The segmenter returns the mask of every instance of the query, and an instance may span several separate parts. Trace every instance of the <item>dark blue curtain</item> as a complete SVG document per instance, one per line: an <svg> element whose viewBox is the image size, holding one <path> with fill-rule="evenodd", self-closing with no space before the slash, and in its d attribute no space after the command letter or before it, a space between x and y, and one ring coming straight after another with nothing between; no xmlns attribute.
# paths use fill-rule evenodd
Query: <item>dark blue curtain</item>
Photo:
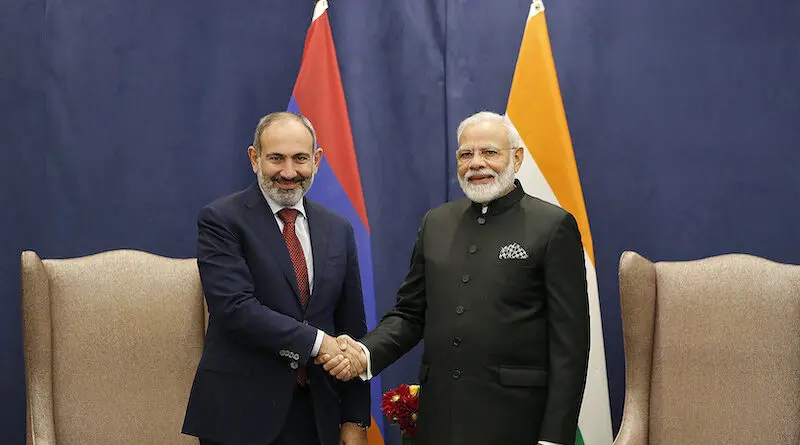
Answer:
<svg viewBox="0 0 800 445"><path fill-rule="evenodd" d="M6 0L0 4L0 199L3 212L0 240L0 438L7 444L24 444L24 392L19 291L19 253L31 248L44 257L71 257L120 248L133 248L176 257L194 257L195 216L202 203L245 186L252 180L245 152L258 118L267 112L285 109L298 67L314 1L274 0L101 2L97 1ZM743 252L799 264L800 147L800 4L786 0L755 4L741 0L700 2L641 2L613 0L563 0L546 4L553 49L595 242L614 425L621 417L624 375L616 275L617 261L622 250L634 249L655 260L689 259L729 252ZM431 0L412 2L333 0L330 11L371 225L378 311L388 310L407 267L414 234L426 209L460 196L453 161L455 126L467 115L482 108L503 112L529 3L525 1ZM385 372L385 386L416 380L419 349Z"/></svg>

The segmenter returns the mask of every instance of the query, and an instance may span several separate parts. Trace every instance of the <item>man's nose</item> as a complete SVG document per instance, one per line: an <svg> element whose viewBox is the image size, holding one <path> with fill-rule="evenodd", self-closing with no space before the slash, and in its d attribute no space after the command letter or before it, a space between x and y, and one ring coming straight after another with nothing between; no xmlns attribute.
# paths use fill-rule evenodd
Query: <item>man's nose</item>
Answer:
<svg viewBox="0 0 800 445"><path fill-rule="evenodd" d="M294 179L297 175L297 171L294 164L293 160L289 159L285 161L280 172L281 177L285 179Z"/></svg>
<svg viewBox="0 0 800 445"><path fill-rule="evenodd" d="M479 170L484 168L487 166L486 161L480 153L476 151L468 164L470 169L475 170Z"/></svg>

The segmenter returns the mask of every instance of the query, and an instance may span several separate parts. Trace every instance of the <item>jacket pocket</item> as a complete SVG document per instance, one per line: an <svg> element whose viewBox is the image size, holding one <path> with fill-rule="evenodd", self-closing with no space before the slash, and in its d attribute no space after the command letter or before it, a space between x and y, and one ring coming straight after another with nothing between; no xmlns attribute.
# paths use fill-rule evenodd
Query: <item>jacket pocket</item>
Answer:
<svg viewBox="0 0 800 445"><path fill-rule="evenodd" d="M524 387L547 386L548 382L548 372L546 369L534 368L508 367L500 366L498 372L500 383L505 386L519 386Z"/></svg>
<svg viewBox="0 0 800 445"><path fill-rule="evenodd" d="M202 358L199 367L200 369L240 375L250 375L251 371L251 365L248 360L228 355L218 354L205 354Z"/></svg>

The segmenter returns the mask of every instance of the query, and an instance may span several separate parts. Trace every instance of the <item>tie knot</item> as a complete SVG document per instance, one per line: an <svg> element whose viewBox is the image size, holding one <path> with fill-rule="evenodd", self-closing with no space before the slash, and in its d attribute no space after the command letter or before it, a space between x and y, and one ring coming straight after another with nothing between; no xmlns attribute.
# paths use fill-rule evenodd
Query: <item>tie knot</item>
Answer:
<svg viewBox="0 0 800 445"><path fill-rule="evenodd" d="M299 213L298 209L290 208L282 208L278 213L278 215L285 224L294 224L295 221Z"/></svg>

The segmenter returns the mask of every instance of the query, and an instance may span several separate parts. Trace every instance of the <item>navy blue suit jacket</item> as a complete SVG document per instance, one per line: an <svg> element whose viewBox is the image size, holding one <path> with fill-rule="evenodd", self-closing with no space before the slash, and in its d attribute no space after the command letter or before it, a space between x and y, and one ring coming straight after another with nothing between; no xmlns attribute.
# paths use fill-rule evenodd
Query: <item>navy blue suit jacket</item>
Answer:
<svg viewBox="0 0 800 445"><path fill-rule="evenodd" d="M246 189L216 200L202 209L198 218L198 266L210 316L203 352L191 391L183 428L184 433L229 445L269 444L281 430L294 393L296 367L307 367L310 387L320 439L323 445L338 444L339 425L344 422L370 423L369 384L356 379L342 384L314 364L310 356L318 328L333 336L344 332L358 339L367 332L353 227L344 218L306 198L304 202L313 252L314 282L307 310L303 311L292 263L281 231L258 185L254 183Z"/></svg>

